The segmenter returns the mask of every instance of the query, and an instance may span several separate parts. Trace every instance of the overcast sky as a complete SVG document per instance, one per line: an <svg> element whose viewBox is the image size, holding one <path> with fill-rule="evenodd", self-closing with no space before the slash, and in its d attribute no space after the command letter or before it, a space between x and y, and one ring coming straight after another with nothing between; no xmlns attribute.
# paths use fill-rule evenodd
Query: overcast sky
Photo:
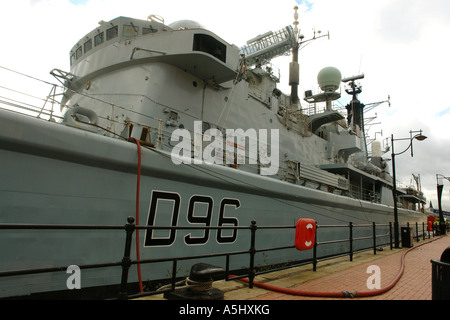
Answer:
<svg viewBox="0 0 450 320"><path fill-rule="evenodd" d="M84 35L96 27L101 19L107 21L120 16L145 19L151 14L161 15L167 24L184 19L195 20L228 42L240 47L249 39L269 31L275 31L293 23L293 7L299 3L299 28L306 39L311 38L314 31L330 32L330 40L324 38L314 41L300 51L300 91L317 88L316 74L325 66L336 66L345 77L364 73L363 89L360 99L365 104L386 100L390 94L392 105L382 104L366 116L377 116L371 127L370 135L383 142L393 134L395 139L408 138L410 130L421 130L429 138L422 142L414 141L414 158L407 152L396 157L397 179L407 185L412 184L412 174L421 176L422 188L428 200L437 209L436 174L450 175L450 101L447 97L450 72L449 54L450 14L450 0L318 0L305 1L297 0L232 0L222 1L200 0L169 0L165 1L133 0L16 0L0 2L0 24L2 28L2 43L0 53L0 66L16 70L53 83L57 82L48 72L54 68L69 71L69 51ZM290 56L275 61L285 74L279 87L288 94L287 73ZM0 86L11 86L15 77L0 68ZM445 209L450 210L450 181L444 180L443 202ZM49 93L50 87L37 85L28 86L23 82L19 86L37 90L42 97ZM396 141L395 146L396 153L405 150L409 141ZM345 106L349 97L344 93L339 103Z"/></svg>

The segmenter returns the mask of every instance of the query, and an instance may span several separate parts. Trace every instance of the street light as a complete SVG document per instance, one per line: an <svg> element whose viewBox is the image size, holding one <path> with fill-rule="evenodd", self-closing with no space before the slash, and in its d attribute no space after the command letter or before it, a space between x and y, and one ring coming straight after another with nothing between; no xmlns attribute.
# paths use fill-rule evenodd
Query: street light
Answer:
<svg viewBox="0 0 450 320"><path fill-rule="evenodd" d="M444 220L442 208L441 203L442 191L443 187L443 183L441 184L439 184L439 177L445 178L446 179L450 181L450 177L447 177L441 174L436 174L437 184L438 205L439 211L439 221L440 233L441 235L445 235L446 233L446 225Z"/></svg>
<svg viewBox="0 0 450 320"><path fill-rule="evenodd" d="M404 153L409 149L411 149L411 157L413 157L413 140L415 139L419 141L422 141L428 138L422 134L422 130L419 131L410 131L410 137L408 138L394 139L393 134L391 135L392 159L393 181L393 189L394 211L394 232L395 248L399 248L399 223L398 218L397 195L396 180L395 159L395 155L400 155ZM403 151L399 153L395 154L394 149L394 141L399 141L402 140L410 140L409 146ZM417 134L413 136L413 133L417 133Z"/></svg>

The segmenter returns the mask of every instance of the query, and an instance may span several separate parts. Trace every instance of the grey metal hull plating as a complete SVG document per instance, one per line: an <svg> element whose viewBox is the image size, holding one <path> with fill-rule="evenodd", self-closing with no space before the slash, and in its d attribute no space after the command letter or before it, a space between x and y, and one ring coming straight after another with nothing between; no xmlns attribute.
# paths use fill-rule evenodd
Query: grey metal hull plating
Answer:
<svg viewBox="0 0 450 320"><path fill-rule="evenodd" d="M135 144L6 111L0 109L0 223L110 225L124 225L128 216L135 216L138 152ZM322 224L372 223L387 223L393 221L392 207L352 199L225 167L212 165L174 165L164 152L142 148L142 172L140 188L140 225L146 225L150 216L152 199L157 191L178 196L179 208L175 214L175 201L160 200L153 219L155 225L166 226L174 223L173 216L177 215L176 226L192 225L188 220L189 205L195 196L208 200L212 207L209 225L218 226L219 216L237 219L239 226L248 226L253 219L260 225L293 225L301 218L311 218ZM123 254L125 233L120 231L94 231L0 230L0 271L120 261ZM169 240L169 231L155 231L152 239L163 239L163 245L145 243L150 237L144 232L140 232L141 259L146 259L245 250L249 248L249 233L239 229L234 239L232 230L222 232L222 242L214 229L207 234L202 231L178 230L173 240ZM66 289L67 272L0 278L0 297L23 295L32 293ZM120 283L121 268L82 271L81 287L99 286ZM294 244L294 230L259 231L257 242L261 248ZM286 251L257 257L256 263L261 265L309 257L312 252ZM170 277L171 264L159 264L151 266L142 266L143 279L158 279ZM418 213L400 210L400 222L422 221L426 217ZM195 205L193 215L206 218L208 205L200 202ZM248 257L232 258L232 267L238 268L248 266ZM187 273L192 261L180 265L180 275ZM132 267L129 281L137 281L136 270ZM344 245L337 245L329 250L344 251ZM328 239L339 239L339 234L329 233ZM223 205L224 199L229 200L227 205Z"/></svg>

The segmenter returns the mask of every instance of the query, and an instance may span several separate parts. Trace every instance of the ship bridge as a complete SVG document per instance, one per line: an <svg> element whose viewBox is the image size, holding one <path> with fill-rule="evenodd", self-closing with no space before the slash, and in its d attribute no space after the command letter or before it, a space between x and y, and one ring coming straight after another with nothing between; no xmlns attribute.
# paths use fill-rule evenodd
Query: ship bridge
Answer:
<svg viewBox="0 0 450 320"><path fill-rule="evenodd" d="M203 29L201 25L195 22L186 20L178 21L166 26L162 18L150 15L149 20L142 20L125 17L119 17L107 22L101 21L98 27L86 35L75 44L70 52L71 75L75 77L70 83L73 89L77 89L79 85L84 85L88 80L102 73L132 65L151 62L161 62L175 66L205 81L212 82L218 84L235 79L239 62L239 48L229 44L210 31Z"/></svg>
<svg viewBox="0 0 450 320"><path fill-rule="evenodd" d="M99 26L77 42L70 51L70 66L73 66L83 59L89 56L106 45L112 42L119 42L126 39L135 38L135 37L169 30L169 28L163 24L163 20L158 21L157 19L147 20L149 21L135 19L124 17L118 17L109 22L101 21L99 22Z"/></svg>

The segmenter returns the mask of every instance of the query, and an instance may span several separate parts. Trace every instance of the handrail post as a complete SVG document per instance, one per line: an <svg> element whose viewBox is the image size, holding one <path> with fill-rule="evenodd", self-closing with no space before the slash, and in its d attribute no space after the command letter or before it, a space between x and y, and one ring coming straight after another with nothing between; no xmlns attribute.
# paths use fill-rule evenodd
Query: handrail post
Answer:
<svg viewBox="0 0 450 320"><path fill-rule="evenodd" d="M119 299L127 299L128 295L127 292L128 272L131 265L131 259L130 257L132 241L132 237L136 227L134 223L135 219L132 217L128 217L127 222L129 222L125 225L126 237L124 255L122 262L122 276L121 283L119 291Z"/></svg>
<svg viewBox="0 0 450 320"><path fill-rule="evenodd" d="M376 242L376 222L373 222L373 227L372 225L373 231L373 252L375 256L376 254L376 247L377 249Z"/></svg>
<svg viewBox="0 0 450 320"><path fill-rule="evenodd" d="M225 280L228 281L229 277L229 271L230 259L230 255L228 254L226 254L226 263L225 276Z"/></svg>
<svg viewBox="0 0 450 320"><path fill-rule="evenodd" d="M417 242L420 242L418 228L418 222L414 223L416 224L416 234Z"/></svg>
<svg viewBox="0 0 450 320"><path fill-rule="evenodd" d="M393 244L392 229L392 222L389 222L389 227L390 243L390 250L394 249L393 248Z"/></svg>
<svg viewBox="0 0 450 320"><path fill-rule="evenodd" d="M251 230L251 243L249 252L250 254L250 261L249 280L249 288L253 288L253 283L255 275L254 268L255 252L256 254L255 242L256 236L255 236L257 228L256 223L256 221L251 221L250 232Z"/></svg>
<svg viewBox="0 0 450 320"><path fill-rule="evenodd" d="M350 257L350 261L353 261L353 223L351 222L349 222L349 241Z"/></svg>
<svg viewBox="0 0 450 320"><path fill-rule="evenodd" d="M178 259L173 259L172 264L172 274L171 287L174 292L176 288L176 282L177 264Z"/></svg>
<svg viewBox="0 0 450 320"><path fill-rule="evenodd" d="M425 229L425 224L426 223L422 222L422 228L423 236L423 240L427 239L426 238Z"/></svg>
<svg viewBox="0 0 450 320"><path fill-rule="evenodd" d="M317 269L317 245L318 247L317 240L317 236L319 228L316 222L316 231L314 240L313 255L313 271L315 272Z"/></svg>

